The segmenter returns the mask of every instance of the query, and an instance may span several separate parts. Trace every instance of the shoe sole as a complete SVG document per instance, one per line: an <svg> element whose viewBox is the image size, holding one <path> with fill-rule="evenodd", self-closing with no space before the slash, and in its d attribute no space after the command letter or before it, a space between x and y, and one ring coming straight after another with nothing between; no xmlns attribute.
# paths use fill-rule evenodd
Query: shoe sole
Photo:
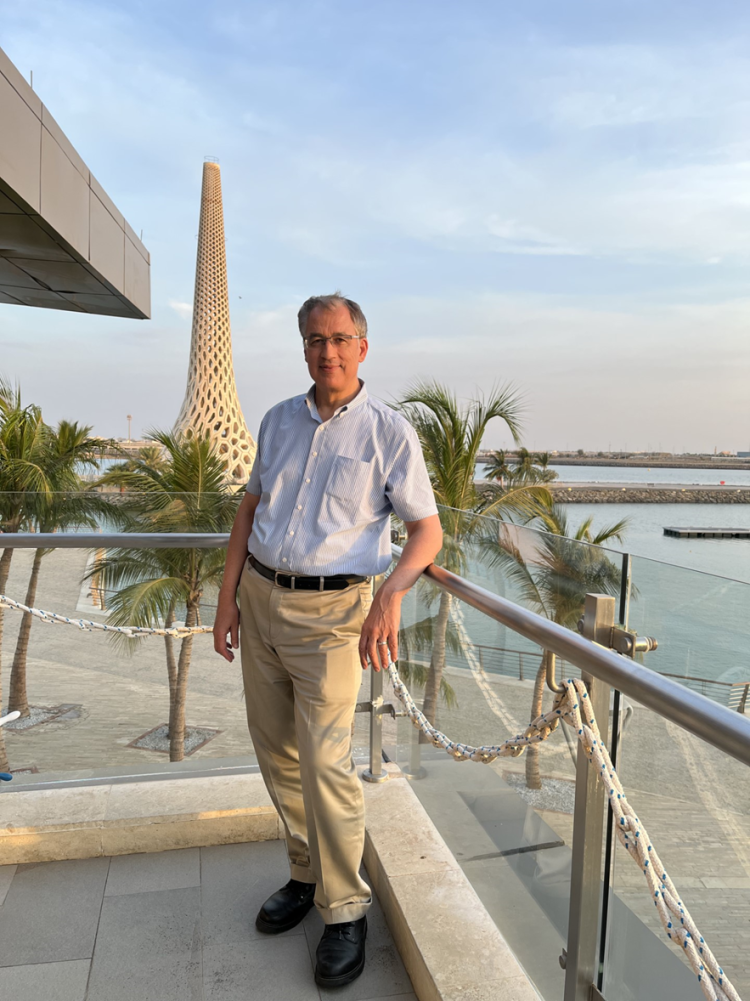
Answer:
<svg viewBox="0 0 750 1001"><path fill-rule="evenodd" d="M365 942L367 934L367 925L365 925L365 930L363 942L363 949L361 961L356 968L337 978L327 978L319 975L316 966L314 978L317 985L322 987L331 988L343 987L350 983L359 977L363 971L365 966Z"/></svg>
<svg viewBox="0 0 750 1001"><path fill-rule="evenodd" d="M255 923L256 929L264 934L271 935L281 934L297 926L307 915L314 905L314 899L305 909L292 920L288 921L282 925L271 923L258 916Z"/></svg>
<svg viewBox="0 0 750 1001"><path fill-rule="evenodd" d="M318 986L329 988L343 987L358 978L364 970L365 962L365 956L363 951L363 956L360 964L354 969L348 973L337 978L328 978L319 976L316 969L315 976L315 981Z"/></svg>

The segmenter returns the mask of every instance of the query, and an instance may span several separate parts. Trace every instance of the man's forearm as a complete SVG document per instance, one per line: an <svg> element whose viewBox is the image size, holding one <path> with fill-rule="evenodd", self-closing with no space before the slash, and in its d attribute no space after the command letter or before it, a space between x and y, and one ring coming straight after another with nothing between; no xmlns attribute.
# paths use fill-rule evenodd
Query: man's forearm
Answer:
<svg viewBox="0 0 750 1001"><path fill-rule="evenodd" d="M237 588L248 553L247 544L252 528L257 499L254 503L247 503L247 494L237 513L231 532L227 550L227 555L222 585L220 591L219 600L224 600L228 598L235 599Z"/></svg>
<svg viewBox="0 0 750 1001"><path fill-rule="evenodd" d="M408 537L397 565L379 590L388 594L405 594L419 578L426 567L434 561L442 545L442 529L440 525L439 517L436 515L413 524L412 531L407 524Z"/></svg>

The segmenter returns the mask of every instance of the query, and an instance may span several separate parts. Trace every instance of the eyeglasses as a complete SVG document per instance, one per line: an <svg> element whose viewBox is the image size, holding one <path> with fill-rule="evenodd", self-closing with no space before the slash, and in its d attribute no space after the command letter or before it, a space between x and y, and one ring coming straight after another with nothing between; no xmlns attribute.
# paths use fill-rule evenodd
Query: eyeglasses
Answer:
<svg viewBox="0 0 750 1001"><path fill-rule="evenodd" d="M360 335L338 334L327 337L316 334L302 337L306 348L312 350L321 350L325 345L330 343L333 347L340 350L346 348L354 339L361 339Z"/></svg>

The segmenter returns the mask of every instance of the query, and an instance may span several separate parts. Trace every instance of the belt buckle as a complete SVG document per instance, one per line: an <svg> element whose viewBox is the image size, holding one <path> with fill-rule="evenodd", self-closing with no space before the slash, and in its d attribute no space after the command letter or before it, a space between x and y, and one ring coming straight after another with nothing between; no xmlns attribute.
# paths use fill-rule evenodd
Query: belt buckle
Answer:
<svg viewBox="0 0 750 1001"><path fill-rule="evenodd" d="M296 575L278 570L274 570L274 578L273 578L275 586L283 587L284 585L280 584L278 578L280 574L289 578L290 582L289 586L290 590L294 591L295 587Z"/></svg>
<svg viewBox="0 0 750 1001"><path fill-rule="evenodd" d="M325 589L325 577L321 576L319 578L319 592L323 592Z"/></svg>

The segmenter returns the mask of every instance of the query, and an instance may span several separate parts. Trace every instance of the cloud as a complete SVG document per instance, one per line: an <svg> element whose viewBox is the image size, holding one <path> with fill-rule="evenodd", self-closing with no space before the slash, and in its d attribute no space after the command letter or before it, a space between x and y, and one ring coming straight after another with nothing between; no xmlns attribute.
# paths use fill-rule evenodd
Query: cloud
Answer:
<svg viewBox="0 0 750 1001"><path fill-rule="evenodd" d="M366 377L387 398L419 375L434 375L466 394L510 377L530 393L529 429L539 445L564 446L562 427L583 445L601 443L627 426L630 446L658 426L681 429L695 447L748 438L746 410L748 305L745 298L750 257L750 62L744 25L668 0L665 14L638 4L615 27L575 0L562 12L549 2L519 13L510 5L472 5L470 18L449 5L346 5L337 1L210 4L107 5L79 0L40 0L4 11L2 44L23 72L32 66L38 91L87 163L151 250L154 321L142 324L7 308L0 313L4 368L68 416L66 401L84 400L101 433L115 433L125 412L144 413L143 425L172 426L184 388L202 157L211 152L221 157L235 357L243 404L252 428L271 404L308 386L294 315L307 292L343 286L364 303L373 333ZM151 379L139 360L121 370L118 392L97 390L115 339L137 359L146 346L159 378ZM357 38L357 46L338 46L335 70L319 56L341 37ZM70 376L66 346L74 335L83 361ZM17 346L44 342L44 353Z"/></svg>
<svg viewBox="0 0 750 1001"><path fill-rule="evenodd" d="M187 319L191 317L193 312L193 304L188 302L182 302L172 299L171 298L168 302L169 307L173 310L183 319Z"/></svg>

